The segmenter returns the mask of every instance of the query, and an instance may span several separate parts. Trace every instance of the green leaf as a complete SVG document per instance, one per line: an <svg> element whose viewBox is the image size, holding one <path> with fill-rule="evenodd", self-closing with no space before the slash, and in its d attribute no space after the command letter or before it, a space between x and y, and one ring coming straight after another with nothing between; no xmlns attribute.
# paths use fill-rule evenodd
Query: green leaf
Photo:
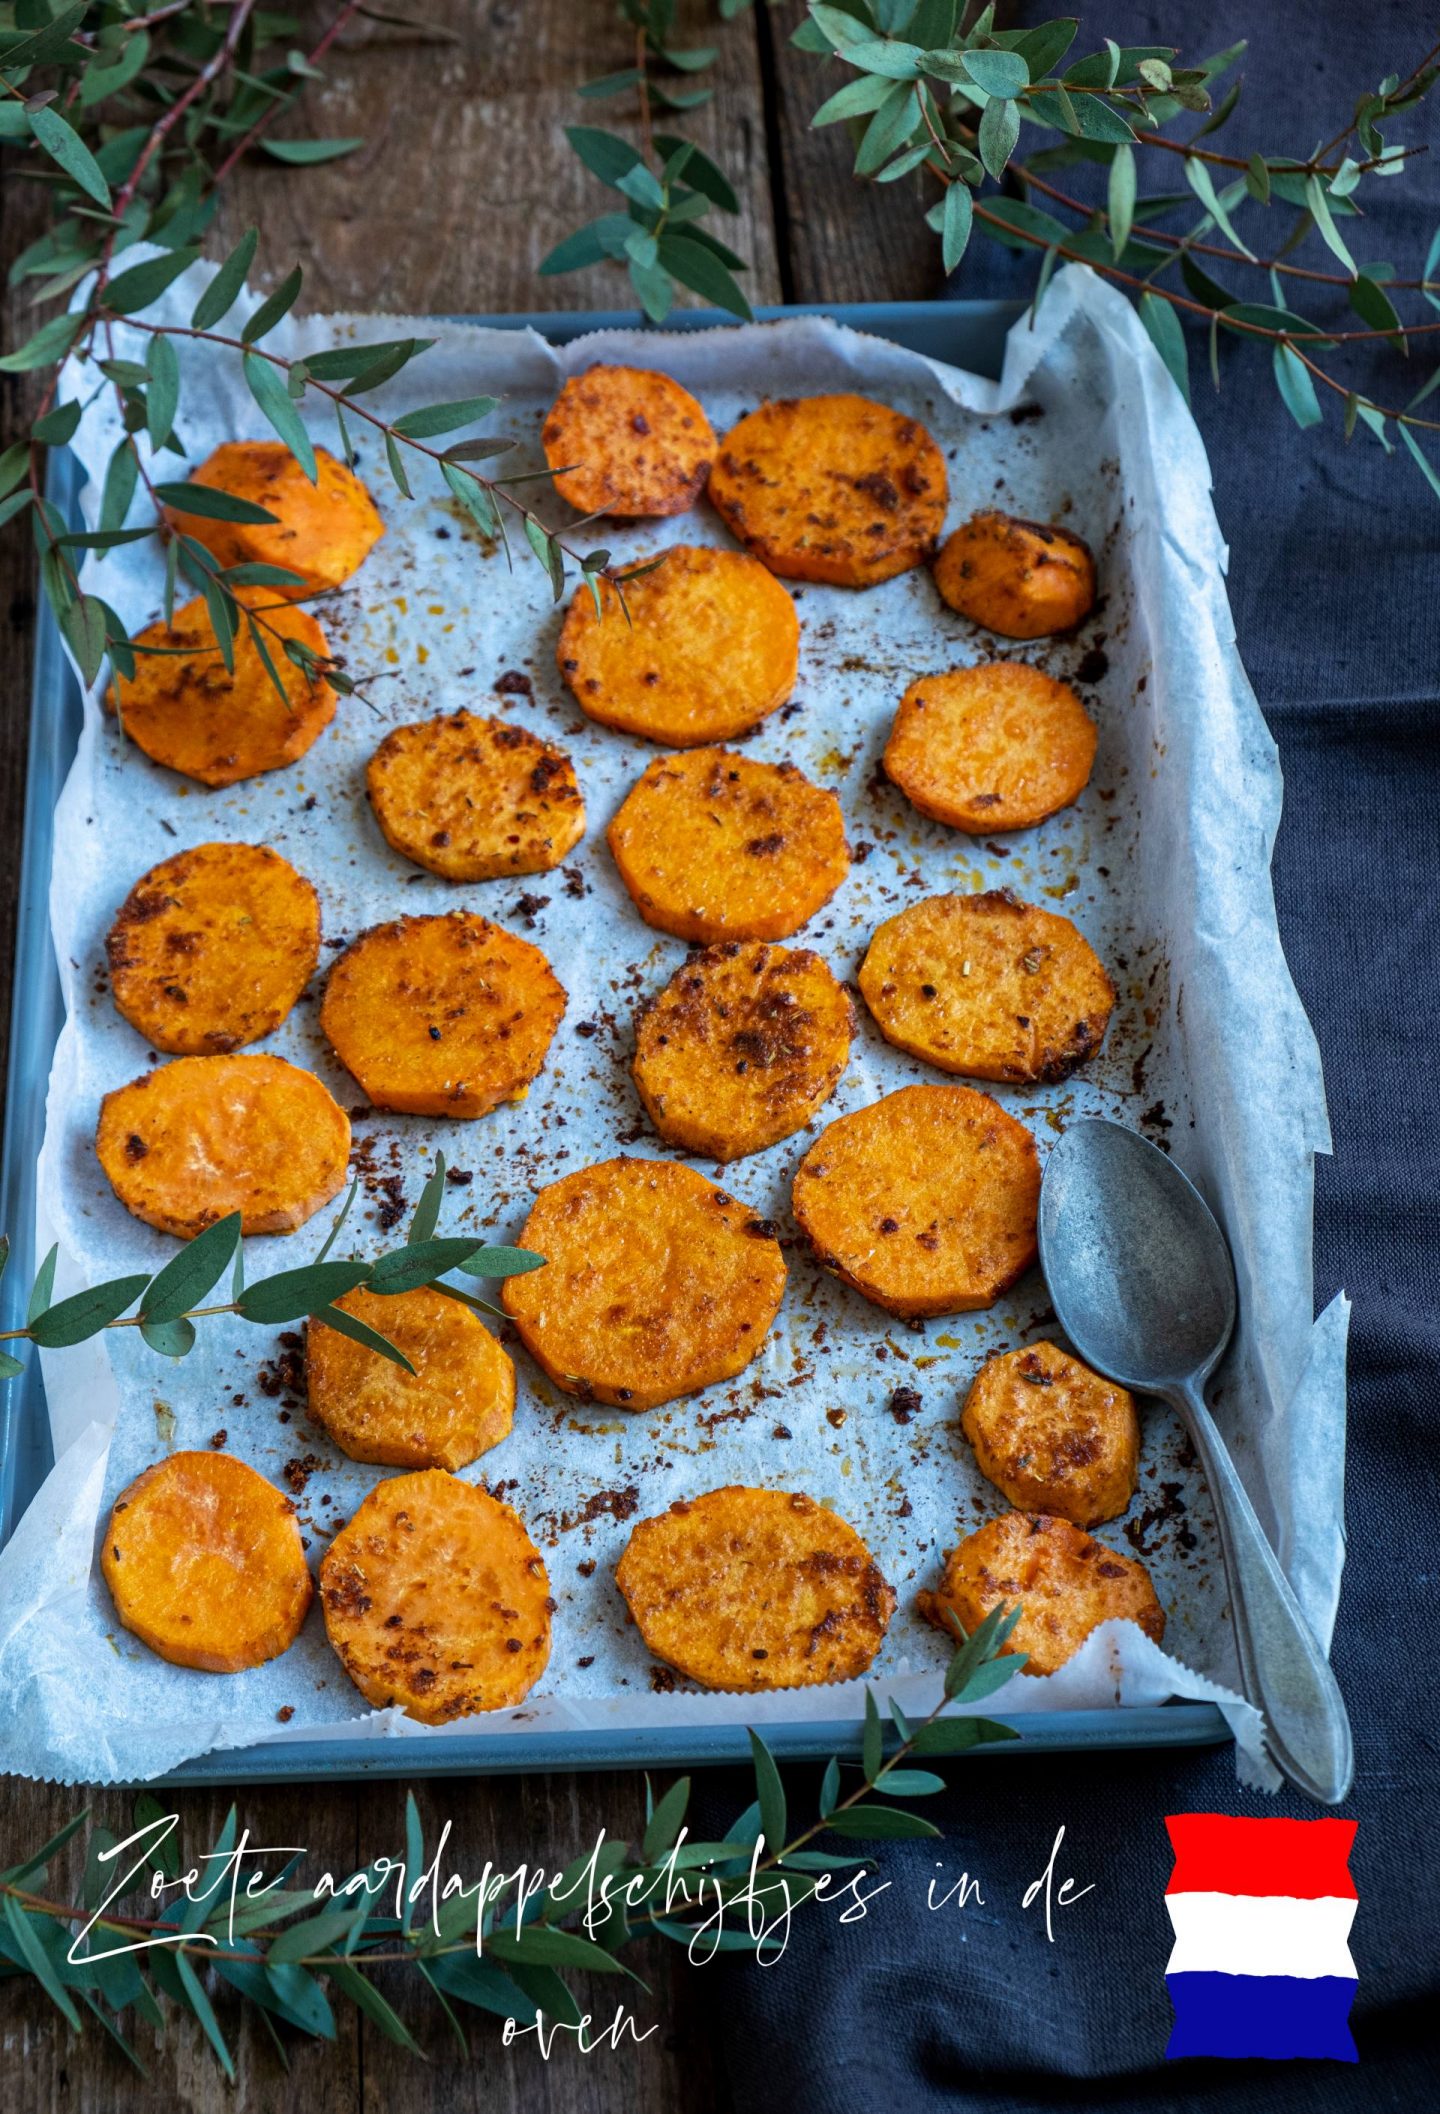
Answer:
<svg viewBox="0 0 1440 2114"><path fill-rule="evenodd" d="M658 1861L670 1849L679 1833L688 1807L691 1785L689 1776L677 1780L658 1802L646 1825L641 1846L641 1856L646 1865Z"/></svg>
<svg viewBox="0 0 1440 2114"><path fill-rule="evenodd" d="M331 161L350 154L364 144L362 137L356 137L310 140L277 140L267 137L260 141L261 148L277 161L295 166L307 166Z"/></svg>
<svg viewBox="0 0 1440 2114"><path fill-rule="evenodd" d="M79 666L86 688L94 682L104 659L106 644L106 624L103 604L91 596L78 595L65 610L60 620L62 632Z"/></svg>
<svg viewBox="0 0 1440 2114"><path fill-rule="evenodd" d="M787 1809L785 1793L779 1772L771 1752L760 1734L751 1727L748 1734L755 1771L761 1830L772 1853L780 1851L786 1840Z"/></svg>
<svg viewBox="0 0 1440 2114"><path fill-rule="evenodd" d="M42 1871L56 1852L75 1835L88 1820L91 1809L87 1806L22 1863L0 1873L0 1883L14 1886Z"/></svg>
<svg viewBox="0 0 1440 2114"><path fill-rule="evenodd" d="M314 448L304 424L289 395L279 370L257 355L247 354L243 361L244 374L252 396L279 436L295 457L310 482L314 485L318 474Z"/></svg>
<svg viewBox="0 0 1440 2114"><path fill-rule="evenodd" d="M110 280L101 298L104 307L116 314L128 314L150 307L200 254L196 246L164 253L129 268Z"/></svg>
<svg viewBox="0 0 1440 2114"><path fill-rule="evenodd" d="M1403 350L1405 345L1401 321L1391 301L1377 281L1362 271L1354 277L1348 290L1350 305L1366 324L1374 328L1394 333Z"/></svg>
<svg viewBox="0 0 1440 2114"><path fill-rule="evenodd" d="M126 1310L146 1288L150 1278L145 1274L125 1276L87 1289L48 1307L30 1323L31 1340L43 1348L59 1348L71 1346L97 1333Z"/></svg>
<svg viewBox="0 0 1440 2114"><path fill-rule="evenodd" d="M683 166L685 181L691 188L700 192L723 211L733 215L740 211L740 201L731 183L712 159L692 143L665 134L656 134L654 141L657 151L668 160L677 155L682 147L688 148L689 152Z"/></svg>
<svg viewBox="0 0 1440 2114"><path fill-rule="evenodd" d="M1182 327L1172 304L1157 295L1147 292L1138 299L1137 308L1142 324L1188 405L1190 401L1188 358Z"/></svg>
<svg viewBox="0 0 1440 2114"><path fill-rule="evenodd" d="M1349 249L1335 224L1325 182L1319 175L1311 175L1305 185L1306 202L1317 229L1327 246L1351 275L1352 279L1358 274L1358 268Z"/></svg>
<svg viewBox="0 0 1440 2114"><path fill-rule="evenodd" d="M1133 222L1137 191L1136 169L1133 149L1128 145L1118 145L1111 161L1108 183L1108 212L1113 257L1119 261L1129 239Z"/></svg>
<svg viewBox="0 0 1440 2114"><path fill-rule="evenodd" d="M402 454L392 434L387 432L384 436L387 465L391 476L397 488L406 499L412 499L413 495Z"/></svg>
<svg viewBox="0 0 1440 2114"><path fill-rule="evenodd" d="M502 1278L523 1274L544 1266L545 1257L532 1251L508 1246L486 1246L477 1250L464 1262L457 1266L463 1274L476 1279Z"/></svg>
<svg viewBox="0 0 1440 2114"><path fill-rule="evenodd" d="M1180 256L1181 273L1188 291L1212 310L1222 310L1234 304L1234 296L1206 273L1192 255L1187 252Z"/></svg>
<svg viewBox="0 0 1440 2114"><path fill-rule="evenodd" d="M940 1836L941 1830L922 1818L904 1809L877 1805L866 1801L860 1805L832 1814L825 1823L831 1831L844 1837L862 1840L898 1840Z"/></svg>
<svg viewBox="0 0 1440 2114"><path fill-rule="evenodd" d="M79 425L82 407L78 400L71 400L37 419L32 429L32 439L46 446L59 446L68 444Z"/></svg>
<svg viewBox="0 0 1440 2114"><path fill-rule="evenodd" d="M234 1304L243 1318L255 1325L274 1325L301 1318L330 1304L366 1281L372 1266L368 1262L330 1261L324 1263L303 1265L259 1281L243 1290Z"/></svg>
<svg viewBox="0 0 1440 2114"><path fill-rule="evenodd" d="M615 244L623 244L634 226L627 215L613 214L600 217L565 238L549 252L538 268L542 276L556 275L598 264L615 254Z"/></svg>
<svg viewBox="0 0 1440 2114"><path fill-rule="evenodd" d="M485 420L495 411L501 400L490 396L479 396L472 398L433 406L406 414L393 422L395 431L411 439L427 439Z"/></svg>
<svg viewBox="0 0 1440 2114"><path fill-rule="evenodd" d="M729 271L710 250L687 235L669 234L660 241L659 252L661 266L687 287L715 305L746 321L753 321L753 312L747 299Z"/></svg>
<svg viewBox="0 0 1440 2114"><path fill-rule="evenodd" d="M916 1752L923 1755L939 1755L966 1752L979 1745L1017 1739L1021 1735L1013 1728L998 1721L976 1716L938 1718L916 1730Z"/></svg>
<svg viewBox="0 0 1440 2114"><path fill-rule="evenodd" d="M126 438L113 452L107 466L99 513L99 527L104 531L120 528L124 522L134 494L138 477L138 468L133 444Z"/></svg>
<svg viewBox="0 0 1440 2114"><path fill-rule="evenodd" d="M234 2064L203 1986L187 1955L177 1950L173 1956L175 1967L187 2001L212 2047L228 2080L233 2084L236 2076Z"/></svg>
<svg viewBox="0 0 1440 2114"><path fill-rule="evenodd" d="M329 1305L316 1308L307 1318L317 1321L414 1375L415 1369L408 1357L388 1338L357 1317L336 1306Z"/></svg>
<svg viewBox="0 0 1440 2114"><path fill-rule="evenodd" d="M50 1248L40 1266L34 1281L27 1308L27 1325L33 1325L37 1318L48 1309L51 1301L58 1254L58 1242Z"/></svg>
<svg viewBox="0 0 1440 2114"><path fill-rule="evenodd" d="M346 1935L354 1918L354 1909L332 1909L316 1916L288 1926L269 1942L266 1953L267 1966L273 1967L290 1962L297 1962L309 1955L322 1953Z"/></svg>
<svg viewBox="0 0 1440 2114"><path fill-rule="evenodd" d="M387 379L412 359L431 347L435 340L413 339L380 341L323 350L306 356L306 364L313 377L328 380L348 380L384 366L383 379Z"/></svg>
<svg viewBox="0 0 1440 2114"><path fill-rule="evenodd" d="M492 1955L507 1962L556 1968L570 1967L605 1973L619 1973L638 1980L626 1965L600 1946L574 1932L540 1924L528 1926L518 1933L511 1930L495 1930L488 1942Z"/></svg>
<svg viewBox="0 0 1440 2114"><path fill-rule="evenodd" d="M837 1758L832 1757L827 1764L824 1774L819 1799L819 1810L822 1817L826 1817L833 1812L840 1796L841 1780L840 1764Z"/></svg>
<svg viewBox="0 0 1440 2114"><path fill-rule="evenodd" d="M945 1780L932 1772L912 1769L897 1768L888 1772L883 1781L887 1794L904 1797L928 1796L943 1791L946 1787Z"/></svg>
<svg viewBox="0 0 1440 2114"><path fill-rule="evenodd" d="M193 1349L196 1339L196 1331L193 1323L186 1318L182 1317L158 1323L141 1319L140 1334L148 1347L159 1354L176 1359L183 1358Z"/></svg>
<svg viewBox="0 0 1440 2114"><path fill-rule="evenodd" d="M888 82L880 75L863 75L847 82L817 109L810 121L812 129L818 129L834 123L869 114L876 110L891 92Z"/></svg>
<svg viewBox="0 0 1440 2114"><path fill-rule="evenodd" d="M434 1237L444 1199L447 1175L447 1164L443 1152L437 1151L431 1173L424 1184L406 1233L406 1245L415 1246L428 1242Z"/></svg>
<svg viewBox="0 0 1440 2114"><path fill-rule="evenodd" d="M973 220L973 200L969 188L957 178L948 183L943 203L942 234L942 262L946 273L954 271L961 261L969 241Z"/></svg>
<svg viewBox="0 0 1440 2114"><path fill-rule="evenodd" d="M811 21L827 46L840 50L871 40L874 33L874 23L867 10L853 12L837 6L811 4L809 10Z"/></svg>
<svg viewBox="0 0 1440 2114"><path fill-rule="evenodd" d="M1217 193L1206 164L1198 159L1186 159L1185 174L1191 188L1227 238L1243 256L1254 262L1254 254L1238 234L1231 219L1227 205Z"/></svg>
<svg viewBox="0 0 1440 2114"><path fill-rule="evenodd" d="M1019 96L1030 83L1030 73L1024 57L1018 51L993 49L967 49L963 54L965 68L971 80L991 98L1011 99Z"/></svg>
<svg viewBox="0 0 1440 2114"><path fill-rule="evenodd" d="M616 188L620 179L643 159L631 144L617 136L596 128L586 127L568 127L566 131L566 138L587 169L609 187Z"/></svg>
<svg viewBox="0 0 1440 2114"><path fill-rule="evenodd" d="M0 357L0 372L26 372L52 364L64 358L84 324L83 315L66 313L54 316L16 350Z"/></svg>
<svg viewBox="0 0 1440 2114"><path fill-rule="evenodd" d="M197 302L191 317L191 326L196 329L211 330L229 311L243 289L258 246L258 228L251 226L221 264Z"/></svg>
<svg viewBox="0 0 1440 2114"><path fill-rule="evenodd" d="M471 474L455 463L443 461L441 465L442 476L454 496L485 536L493 538L500 533L500 522L494 504L484 486Z"/></svg>
<svg viewBox="0 0 1440 2114"><path fill-rule="evenodd" d="M997 180L1001 177L1018 140L1020 127L1020 115L1014 102L993 99L985 105L978 129L978 149L986 171Z"/></svg>
<svg viewBox="0 0 1440 2114"><path fill-rule="evenodd" d="M11 1894L3 1896L4 1919L20 1956L42 1988L75 2031L80 2031L80 2017L63 1987L55 1966L41 1941L29 1915Z"/></svg>
<svg viewBox="0 0 1440 2114"><path fill-rule="evenodd" d="M911 137L922 116L918 91L912 86L900 82L892 88L878 107L867 128L858 149L854 165L857 175L872 175Z"/></svg>
<svg viewBox="0 0 1440 2114"><path fill-rule="evenodd" d="M251 345L263 338L289 311L298 297L303 283L303 270L297 264L291 272L257 308L241 328L241 339L244 344Z"/></svg>
<svg viewBox="0 0 1440 2114"><path fill-rule="evenodd" d="M92 154L81 138L52 104L28 112L28 121L32 134L45 151L96 203L109 210L112 204L110 189Z"/></svg>
<svg viewBox="0 0 1440 2114"><path fill-rule="evenodd" d="M202 1302L228 1268L241 1235L242 1214L238 1210L215 1222L189 1241L150 1281L140 1308L144 1319L159 1324L180 1318Z"/></svg>
<svg viewBox="0 0 1440 2114"><path fill-rule="evenodd" d="M407 1243L405 1247L382 1256L373 1263L366 1290L378 1296L389 1296L416 1289L451 1270L461 1267L474 1251L476 1244L473 1239L462 1236Z"/></svg>
<svg viewBox="0 0 1440 2114"><path fill-rule="evenodd" d="M165 447L172 435L180 395L180 375L178 358L172 338L157 334L151 341L149 360L150 382L146 399L147 421L152 447L157 451Z"/></svg>
<svg viewBox="0 0 1440 2114"><path fill-rule="evenodd" d="M1424 453L1410 426L1402 422L1397 427L1402 441L1421 471L1433 493L1440 499L1440 475ZM1383 418L1376 427L1373 415L1366 420L1383 439ZM1365 417L1372 408L1362 403L1359 408L1361 417Z"/></svg>
<svg viewBox="0 0 1440 2114"><path fill-rule="evenodd" d="M628 275L644 314L655 325L665 321L673 305L675 292L675 283L670 274L658 265L647 266L632 258L628 264Z"/></svg>
<svg viewBox="0 0 1440 2114"><path fill-rule="evenodd" d="M25 68L86 56L81 47L70 45L71 36L80 26L89 10L85 0L64 9L33 34L20 34L18 28L0 31L0 67L9 73Z"/></svg>
<svg viewBox="0 0 1440 2114"><path fill-rule="evenodd" d="M203 518L245 524L263 525L276 523L279 517L261 506L210 486L193 481L157 483L154 488L156 496L168 507Z"/></svg>
<svg viewBox="0 0 1440 2114"><path fill-rule="evenodd" d="M12 1378L24 1371L24 1363L7 1352L0 1351L0 1379Z"/></svg>
<svg viewBox="0 0 1440 2114"><path fill-rule="evenodd" d="M1266 331L1281 331L1313 342L1318 347L1330 342L1321 327L1291 311L1262 304L1232 303L1221 319L1230 327L1252 324Z"/></svg>
<svg viewBox="0 0 1440 2114"><path fill-rule="evenodd" d="M862 1746L862 1766L867 1783L872 1783L879 1772L883 1758L883 1723L872 1691L867 1687L865 1694L865 1707Z"/></svg>
<svg viewBox="0 0 1440 2114"><path fill-rule="evenodd" d="M871 75L879 75L895 81L910 82L915 80L925 55L919 46L902 42L867 39L847 46L842 55L846 61Z"/></svg>
<svg viewBox="0 0 1440 2114"><path fill-rule="evenodd" d="M1072 45L1079 26L1078 19L1061 18L1025 31L1016 38L1012 48L1025 59L1032 82L1052 73Z"/></svg>

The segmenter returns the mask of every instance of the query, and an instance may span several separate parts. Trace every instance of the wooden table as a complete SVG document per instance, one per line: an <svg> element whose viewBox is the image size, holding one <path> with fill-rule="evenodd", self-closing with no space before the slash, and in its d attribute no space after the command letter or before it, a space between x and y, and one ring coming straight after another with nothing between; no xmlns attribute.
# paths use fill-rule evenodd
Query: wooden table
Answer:
<svg viewBox="0 0 1440 2114"><path fill-rule="evenodd" d="M313 309L494 312L627 306L626 282L604 268L555 280L537 277L537 265L558 238L605 208L601 191L564 144L562 127L581 121L621 128L625 104L577 103L575 85L628 63L628 36L607 0L427 0L421 13L455 33L443 44L372 23L344 36L289 130L294 136L364 136L365 148L339 163L295 172L256 160L232 177L211 252L219 256L252 220L262 228L262 257L277 279L298 259L306 269L305 303ZM698 2114L726 2105L715 1982L658 1943L640 1964L653 1993L634 1992L640 2027L660 2026L642 2045L582 2058L565 2035L545 2063L530 2040L503 2050L498 2023L471 2012L473 2060L465 2065L435 2006L410 2003L406 2012L431 2061L416 2062L342 2005L338 2045L288 2040L292 2074L286 2080L263 2026L219 2004L240 2069L233 2094L193 2026L175 2019L163 2044L142 2027L136 2039L151 2073L143 2084L93 2022L78 2044L40 1993L20 1985L0 1987L5 2105L12 2111L130 2107L271 2110L283 2102L319 2114L362 2109L451 2110L685 2109ZM924 298L939 285L938 243L922 226L909 181L880 191L852 181L843 127L812 134L808 117L826 92L817 63L789 50L800 0L777 0L722 28L705 0L681 0L681 41L719 43L713 104L685 121L688 136L716 152L744 198L743 225L731 244L753 262L746 289L754 303ZM565 1860L601 1829L635 1835L643 1821L641 1783L630 1775L431 1782L419 1795L431 1835L450 1817L457 1865ZM380 1853L403 1853L403 1784L241 1791L240 1815L257 1843L306 1844L317 1868L346 1874ZM0 930L13 932L35 610L34 546L24 521L0 538L0 601L9 619L0 640ZM0 1865L18 1861L75 1813L81 1793L8 1780L0 1789ZM39 187L10 182L3 192L3 254L6 264L44 225ZM231 1800L223 1789L170 1795L192 1851L212 1844ZM0 376L0 417L7 439L27 430L32 378ZM93 1816L120 1834L130 1827L130 1794L95 1793ZM34 328L14 294L7 299L6 344ZM9 1021L11 948L0 963L0 1037ZM613 2015L613 1983L595 1993L600 2022Z"/></svg>

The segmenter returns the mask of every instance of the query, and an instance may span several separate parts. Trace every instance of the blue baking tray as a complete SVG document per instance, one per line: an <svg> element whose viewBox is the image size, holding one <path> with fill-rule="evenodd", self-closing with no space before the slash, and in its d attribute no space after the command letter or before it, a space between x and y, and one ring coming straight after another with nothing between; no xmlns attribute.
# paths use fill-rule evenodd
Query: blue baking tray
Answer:
<svg viewBox="0 0 1440 2114"><path fill-rule="evenodd" d="M47 915L55 805L77 747L82 712L80 692L47 604L41 606L31 712L0 1193L0 1225L12 1235L12 1258L0 1289L0 1329L20 1328L35 1269L35 1182L49 1072L63 1015ZM296 1743L270 1742L200 1757L160 1781L169 1784L460 1775L654 1766L699 1766L749 1760L746 1730L740 1726L493 1737L451 1735L432 1744L422 1737L358 1742L336 1736ZM796 306L758 310L761 320L819 314L970 371L996 377L1001 371L1006 333L1025 307L1019 302L983 301ZM1218 1745L1231 1736L1220 1711L1208 1703L1178 1702L1130 1710L1022 1714L1014 1720L1024 1742L991 1753ZM0 1547L54 1463L39 1359L31 1356L22 1376L0 1390ZM766 1729L767 1742L780 1757L802 1758L860 1751L858 1718ZM559 344L600 329L638 327L640 317L618 312L458 317L479 327L532 328ZM67 451L52 451L48 496L67 518L78 522L79 466ZM734 320L716 311L679 311L665 327L686 330L725 327Z"/></svg>

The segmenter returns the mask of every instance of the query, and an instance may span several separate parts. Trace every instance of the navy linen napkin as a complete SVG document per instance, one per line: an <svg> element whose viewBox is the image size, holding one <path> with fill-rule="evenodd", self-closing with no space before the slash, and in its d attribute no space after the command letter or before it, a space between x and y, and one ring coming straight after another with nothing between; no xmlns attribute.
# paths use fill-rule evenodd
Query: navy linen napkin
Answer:
<svg viewBox="0 0 1440 2114"><path fill-rule="evenodd" d="M1278 400L1263 349L1227 345L1223 393L1213 395L1200 338L1193 346L1195 410L1209 451L1241 653L1281 752L1286 802L1273 868L1283 945L1322 1048L1336 1151L1317 1165L1316 1308L1343 1287L1353 1296L1347 1506L1348 1556L1333 1660L1354 1720L1359 1771L1343 1813L1357 1820L1354 2027L1361 2064L1164 2062L1171 2015L1163 1977L1172 1936L1162 1900L1171 1862L1163 1816L1188 1810L1313 1818L1319 1808L1238 1790L1230 1749L950 1764L951 1789L925 1804L944 1841L882 1846L886 1893L849 1928L823 1908L799 1916L780 1964L712 1963L727 2014L723 2038L736 2108L824 2114L845 2105L916 2114L933 2109L1202 2108L1258 2114L1423 2108L1440 2104L1440 1942L1436 1941L1440 1764L1434 1680L1440 1601L1440 1453L1435 1406L1440 1353L1436 1018L1440 1010L1440 507L1409 460L1386 457L1365 431L1341 446L1338 396L1325 404L1325 429L1301 435ZM1242 107L1215 144L1232 153L1303 151L1349 116L1359 92L1414 66L1437 34L1431 10L1398 0L1361 9L1315 0L1139 6L1086 7L1078 50L1110 37L1183 46L1193 60L1249 36ZM1358 252L1415 276L1440 218L1440 152L1431 151L1398 180L1366 188ZM976 239L952 291L969 297L1029 293L1035 266ZM1096 1888L1045 1932L1040 1905L1019 1907L1064 1824L1058 1870ZM1420 339L1410 364L1386 356L1366 368L1379 401L1406 402L1440 357L1440 343ZM925 1891L970 1871L987 1905L931 1913ZM706 1827L749 1802L747 1781L705 1781ZM1403 136L1440 143L1433 111L1422 105ZM1062 11L1029 3L1018 18L1032 23ZM1329 256L1312 242L1299 260L1327 269Z"/></svg>

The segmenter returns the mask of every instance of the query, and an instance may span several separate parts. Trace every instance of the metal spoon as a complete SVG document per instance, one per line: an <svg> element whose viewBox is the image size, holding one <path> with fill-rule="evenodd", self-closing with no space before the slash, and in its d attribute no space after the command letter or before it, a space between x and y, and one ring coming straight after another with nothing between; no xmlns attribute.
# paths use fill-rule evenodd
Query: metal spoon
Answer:
<svg viewBox="0 0 1440 2114"><path fill-rule="evenodd" d="M1267 1539L1204 1400L1203 1388L1231 1338L1236 1316L1236 1280L1226 1239L1198 1191L1164 1153L1134 1132L1103 1119L1074 1120L1048 1156L1038 1212L1041 1264L1057 1318L1079 1355L1107 1378L1166 1401L1182 1419L1205 1472L1216 1513L1244 1694L1264 1715L1266 1746L1279 1769L1308 1796L1329 1805L1345 1797L1353 1777L1353 1741L1340 1691Z"/></svg>

